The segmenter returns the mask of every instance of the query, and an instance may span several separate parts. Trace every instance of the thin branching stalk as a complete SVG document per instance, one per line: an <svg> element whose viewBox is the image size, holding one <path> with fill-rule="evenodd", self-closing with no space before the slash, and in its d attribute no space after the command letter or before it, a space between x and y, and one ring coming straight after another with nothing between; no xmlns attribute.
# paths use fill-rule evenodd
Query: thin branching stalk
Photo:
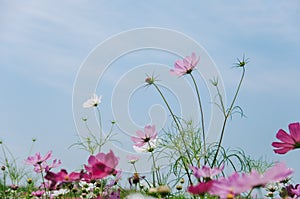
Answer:
<svg viewBox="0 0 300 199"><path fill-rule="evenodd" d="M3 169L3 191L4 199L6 199L6 173Z"/></svg>
<svg viewBox="0 0 300 199"><path fill-rule="evenodd" d="M221 145L223 138L225 130L225 127L228 119L231 114L233 107L234 109L234 104L237 98L238 94L240 90L241 85L244 78L245 72L245 68L243 65L242 70L242 75L240 80L236 91L233 99L229 108L225 114L224 120L221 132L220 138L218 144L217 150L216 152L211 166L213 167L215 165L217 158Z"/></svg>
<svg viewBox="0 0 300 199"><path fill-rule="evenodd" d="M205 133L204 118L204 114L201 101L200 94L197 84L193 75L191 74L193 73L189 73L192 79L197 95L198 103L201 117L202 133L203 144L204 156L204 164L206 164L206 140Z"/></svg>
<svg viewBox="0 0 300 199"><path fill-rule="evenodd" d="M103 128L102 130L101 114L100 111L98 107L96 107L98 114L98 119L100 131L100 138L99 143L100 141L99 146L99 152L101 152L102 144L103 146L102 139L103 133L102 132Z"/></svg>
<svg viewBox="0 0 300 199"><path fill-rule="evenodd" d="M180 125L175 116L167 101L163 94L159 88L155 83L152 83L156 89L159 93L166 105L176 125L179 132L180 132L183 143L183 144L185 148L186 153L189 159L190 164L193 165L192 160L189 153L185 139ZM184 167L190 183L192 184L192 182L187 166L185 161L183 160L182 160ZM180 155L182 158L183 156L179 149Z"/></svg>
<svg viewBox="0 0 300 199"><path fill-rule="evenodd" d="M156 173L157 181L159 182L158 176L156 172L157 172L157 169L154 156L153 149L151 146L149 142L148 141L149 151L150 151L153 163L153 170L154 168L153 173L153 186L156 187L155 175Z"/></svg>
<svg viewBox="0 0 300 199"><path fill-rule="evenodd" d="M41 163L39 164L41 173L42 181L45 193L46 199L48 198L47 190L44 177L43 173L43 169Z"/></svg>

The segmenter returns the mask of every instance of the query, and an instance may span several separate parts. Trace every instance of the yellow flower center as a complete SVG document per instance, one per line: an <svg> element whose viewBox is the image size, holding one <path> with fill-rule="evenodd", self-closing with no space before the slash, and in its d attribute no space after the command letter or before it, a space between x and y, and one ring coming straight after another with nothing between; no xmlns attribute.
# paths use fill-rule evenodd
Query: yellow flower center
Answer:
<svg viewBox="0 0 300 199"><path fill-rule="evenodd" d="M228 194L227 195L227 199L234 199L234 195L230 193Z"/></svg>

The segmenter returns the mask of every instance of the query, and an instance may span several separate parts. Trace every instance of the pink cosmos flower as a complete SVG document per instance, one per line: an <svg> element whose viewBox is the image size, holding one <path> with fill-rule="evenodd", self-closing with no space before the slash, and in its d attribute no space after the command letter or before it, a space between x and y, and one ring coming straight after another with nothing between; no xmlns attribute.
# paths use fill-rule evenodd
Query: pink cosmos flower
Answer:
<svg viewBox="0 0 300 199"><path fill-rule="evenodd" d="M205 193L209 193L208 192L211 188L214 182L215 181L211 180L207 182L201 182L194 186L193 185L188 187L188 192L195 195L200 195Z"/></svg>
<svg viewBox="0 0 300 199"><path fill-rule="evenodd" d="M293 195L293 196L300 197L300 186L298 183L295 187L294 189L292 186L290 190Z"/></svg>
<svg viewBox="0 0 300 199"><path fill-rule="evenodd" d="M293 172L294 171L290 168L287 168L285 164L286 163L281 162L280 163L276 163L273 167L269 168L263 175L262 178L266 183L277 182L287 179Z"/></svg>
<svg viewBox="0 0 300 199"><path fill-rule="evenodd" d="M227 178L221 178L213 183L211 188L208 192L212 195L216 195L220 197L220 199L234 198L234 196L252 189L252 185L248 183L248 182L246 179L246 174L239 175L236 171L232 175Z"/></svg>
<svg viewBox="0 0 300 199"><path fill-rule="evenodd" d="M157 135L157 133L155 129L155 125L146 125L144 128L144 132L140 130L136 131L136 133L138 137L131 137L131 140L135 143L134 146L138 147L142 147L146 144L156 139Z"/></svg>
<svg viewBox="0 0 300 199"><path fill-rule="evenodd" d="M298 148L300 148L300 124L299 122L297 123L293 123L289 124L289 128L290 134L281 129L280 129L276 135L276 138L283 142L274 142L273 141L272 146L278 149L274 149L274 152L280 154L284 154L291 150Z"/></svg>
<svg viewBox="0 0 300 199"><path fill-rule="evenodd" d="M211 195L218 195L221 199L225 199L229 197L233 197L237 195L245 192L257 187L263 187L269 183L273 183L281 181L285 179L293 173L292 169L287 168L284 163L277 163L272 167L267 170L264 174L260 174L254 170L250 173L246 174L244 173L240 175L237 171L227 178L221 178L217 180L213 180L212 185L208 191Z"/></svg>
<svg viewBox="0 0 300 199"><path fill-rule="evenodd" d="M212 177L217 175L222 172L224 168L224 164L219 168L210 168L210 167L205 165L200 168L194 166L190 166L190 168L193 172L193 174L194 174L196 178L202 178L200 177L207 178L211 179Z"/></svg>
<svg viewBox="0 0 300 199"><path fill-rule="evenodd" d="M50 158L51 158L52 152L53 151L49 151L43 158L40 154L41 153L37 153L33 156L29 156L25 161L26 164L36 165L40 165L44 162Z"/></svg>
<svg viewBox="0 0 300 199"><path fill-rule="evenodd" d="M44 196L42 195L46 192L43 190L39 190L31 192L32 195L38 197L38 198L42 196Z"/></svg>
<svg viewBox="0 0 300 199"><path fill-rule="evenodd" d="M56 168L61 165L61 161L56 159L54 159L52 163L53 164L48 165L46 162L42 162L40 165L36 164L34 166L34 171L37 173L41 173L43 170L47 172L48 170L49 172L52 168Z"/></svg>
<svg viewBox="0 0 300 199"><path fill-rule="evenodd" d="M195 53L193 52L191 56L187 56L182 60L177 60L174 65L175 68L170 70L170 74L177 76L180 76L191 73L194 68L195 68L199 61L199 58L197 58Z"/></svg>
<svg viewBox="0 0 300 199"><path fill-rule="evenodd" d="M91 177L91 179L101 179L111 174L115 174L116 172L115 168L118 164L119 158L117 158L114 154L112 150L110 150L110 152L106 154L104 153L99 153L96 155L91 155L88 160L88 165L84 165L85 168L89 173Z"/></svg>
<svg viewBox="0 0 300 199"><path fill-rule="evenodd" d="M65 169L61 169L61 171L57 173L55 173L48 171L45 177L45 179L49 180L53 182L62 182L62 183L66 182L70 182L79 181L81 178L81 173L77 172L73 172L69 174L68 173Z"/></svg>
<svg viewBox="0 0 300 199"><path fill-rule="evenodd" d="M110 188L115 185L120 181L122 175L122 171L120 170L116 170L115 178L110 181L106 186L106 188Z"/></svg>
<svg viewBox="0 0 300 199"><path fill-rule="evenodd" d="M126 157L129 161L129 163L134 164L136 163L134 162L137 162L140 158L140 156L128 155Z"/></svg>

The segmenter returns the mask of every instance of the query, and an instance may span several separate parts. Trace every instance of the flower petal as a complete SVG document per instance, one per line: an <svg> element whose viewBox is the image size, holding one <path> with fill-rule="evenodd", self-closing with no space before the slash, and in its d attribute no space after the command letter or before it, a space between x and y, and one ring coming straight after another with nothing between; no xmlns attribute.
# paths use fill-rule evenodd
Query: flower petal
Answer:
<svg viewBox="0 0 300 199"><path fill-rule="evenodd" d="M290 124L289 125L289 129L291 136L295 142L300 142L300 123L292 123Z"/></svg>
<svg viewBox="0 0 300 199"><path fill-rule="evenodd" d="M291 144L294 144L294 141L290 135L283 130L281 128L276 135L277 138L283 142Z"/></svg>

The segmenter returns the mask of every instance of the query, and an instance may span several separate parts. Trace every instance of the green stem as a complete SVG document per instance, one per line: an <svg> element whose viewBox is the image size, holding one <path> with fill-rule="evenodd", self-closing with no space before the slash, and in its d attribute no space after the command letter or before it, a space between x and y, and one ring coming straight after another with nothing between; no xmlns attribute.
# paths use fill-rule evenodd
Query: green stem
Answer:
<svg viewBox="0 0 300 199"><path fill-rule="evenodd" d="M197 84L193 75L191 74L193 73L190 73L191 79L192 77L193 82L197 95L200 112L201 118L202 131L202 135L204 148L204 158L205 156L204 160L204 164L206 164L206 140L205 135L204 118L204 114L201 101L200 94Z"/></svg>
<svg viewBox="0 0 300 199"><path fill-rule="evenodd" d="M46 199L48 198L46 186L43 173L43 169L41 163L39 164L41 172L42 181L44 188Z"/></svg>
<svg viewBox="0 0 300 199"><path fill-rule="evenodd" d="M221 145L223 138L225 130L225 127L228 119L231 114L231 112L234 106L234 104L237 98L238 94L240 90L241 85L244 78L245 73L245 69L246 68L242 67L243 71L242 70L242 75L240 80L236 91L234 97L228 110L226 114L225 115L225 116L221 132L221 135L218 143L217 150L212 163L212 168L215 165L217 158Z"/></svg>
<svg viewBox="0 0 300 199"><path fill-rule="evenodd" d="M193 163L189 153L185 139L179 123L168 103L166 99L161 91L158 86L154 83L152 83L155 87L156 89L159 93L166 105L174 121L181 136L186 153L189 159L190 164L193 165ZM192 184L192 181L186 164L184 160L181 157L184 167L184 168L188 177L190 184ZM180 156L183 157L184 157L181 152L179 149Z"/></svg>
<svg viewBox="0 0 300 199"><path fill-rule="evenodd" d="M135 165L135 163L132 163L135 173L137 173L138 175L137 169ZM140 180L138 181L139 189L141 187L140 184ZM135 188L136 188L136 187L135 186Z"/></svg>
<svg viewBox="0 0 300 199"><path fill-rule="evenodd" d="M102 135L103 137L102 132L103 128L102 130L101 114L100 111L98 107L96 107L98 114L98 119L100 131L100 139L99 148L99 152L101 152L101 149L104 143L101 142L103 142L102 139Z"/></svg>
<svg viewBox="0 0 300 199"><path fill-rule="evenodd" d="M5 150L4 146L5 147L3 143L1 143L1 146L4 157L5 162L5 166L7 170L7 172L9 176L10 178L11 176L11 170L9 162L6 154ZM5 179L4 182L5 184ZM5 190L5 185L4 188ZM5 192L4 193L6 196Z"/></svg>
<svg viewBox="0 0 300 199"><path fill-rule="evenodd" d="M3 189L4 199L6 199L6 175L4 170L3 172Z"/></svg>
<svg viewBox="0 0 300 199"><path fill-rule="evenodd" d="M156 173L157 182L159 182L158 176L156 172L157 172L157 168L156 165L153 151L151 150L151 155L153 163L153 169L154 167L153 174L153 186L156 187L155 179L155 175ZM148 143L149 149L152 149L152 148L149 142Z"/></svg>
<svg viewBox="0 0 300 199"><path fill-rule="evenodd" d="M32 141L32 142L28 155L29 156L32 152L34 146L35 140L34 138Z"/></svg>
<svg viewBox="0 0 300 199"><path fill-rule="evenodd" d="M222 97L218 86L216 85L217 92L219 97L219 100L221 104L220 110L221 108L224 117L226 117L226 111Z"/></svg>

